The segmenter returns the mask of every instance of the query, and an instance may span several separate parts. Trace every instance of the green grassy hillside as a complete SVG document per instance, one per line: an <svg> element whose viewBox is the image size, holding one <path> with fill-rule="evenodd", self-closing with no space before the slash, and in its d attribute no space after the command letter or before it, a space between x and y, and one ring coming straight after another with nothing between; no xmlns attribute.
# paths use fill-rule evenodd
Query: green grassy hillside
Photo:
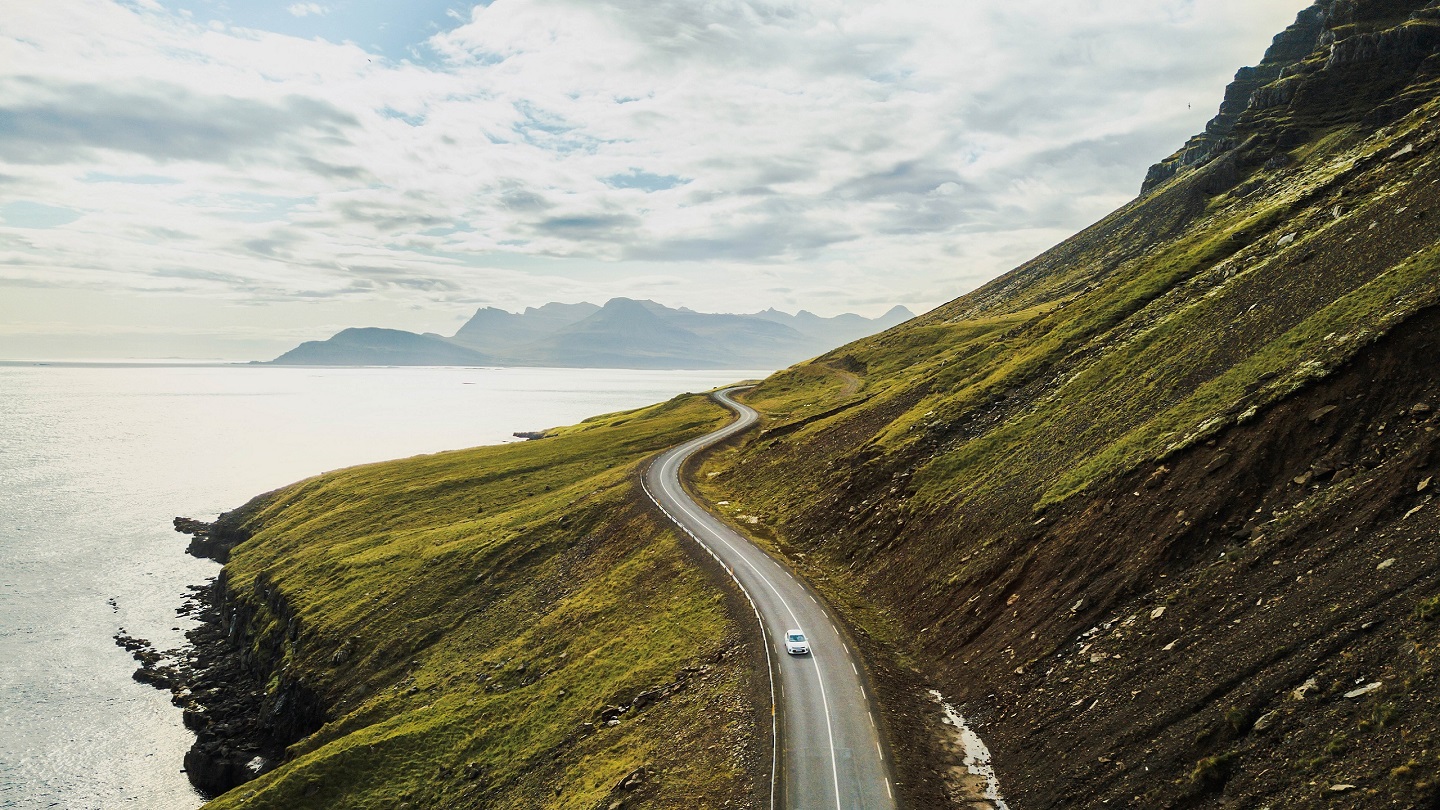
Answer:
<svg viewBox="0 0 1440 810"><path fill-rule="evenodd" d="M873 640L872 656L907 663L980 716L1019 806L1329 806L1418 806L1436 795L1440 729L1434 702L1344 697L1343 678L1379 678L1395 691L1436 685L1429 655L1440 637L1415 611L1440 591L1440 551L1428 517L1435 425L1434 326L1440 279L1440 11L1431 2L1318 3L1319 24L1276 44L1274 74L1217 136L1207 160L1170 167L1173 176L1113 215L1016 271L911 322L776 375L746 397L766 418L763 432L703 468L704 492L759 523L748 527L807 571ZM1326 706L1299 713L1280 742L1252 732L1260 715L1290 716L1282 696L1316 676ZM1157 630L1140 621L1160 606L1175 620Z"/></svg>
<svg viewBox="0 0 1440 810"><path fill-rule="evenodd" d="M1440 194L1438 81L1431 79L1405 89L1428 102L1382 128L1352 121L1309 133L1309 141L1285 153L1284 165L1233 178L1229 192L1206 194L1211 166L1181 176L1012 274L896 329L855 343L769 379L747 399L770 416L766 440L745 461L743 488L759 509L783 516L820 501L830 510L864 470L904 470L903 510L1014 516L1017 503L1036 514L1140 466L1186 450L1333 372L1396 325L1440 300ZM818 463L827 474L809 475Z"/></svg>
<svg viewBox="0 0 1440 810"><path fill-rule="evenodd" d="M641 411L598 418L537 441L434 455L344 470L296 484L254 503L244 519L256 535L233 552L225 573L231 608L249 617L244 630L255 657L271 675L267 690L279 694L283 683L301 682L325 703L328 723L291 747L287 763L206 805L215 808L528 808L683 807L746 806L754 784L749 767L758 756L754 709L747 703L754 666L727 613L724 594L678 549L676 538L637 497L636 466L648 454L725 422L722 409L692 395ZM631 707L610 726L605 707Z"/></svg>
<svg viewBox="0 0 1440 810"><path fill-rule="evenodd" d="M968 775L928 687L956 702L986 739L1013 807L1440 807L1440 513L1433 501L1440 468L1440 3L1424 0L1321 0L1278 40L1259 70L1242 72L1210 129L1151 171L1143 196L1045 255L923 317L772 376L746 397L764 416L763 429L714 454L698 471L696 486L720 510L811 577L850 621L894 729L903 791L915 807L965 806ZM214 807L720 807L752 802L759 742L743 616L685 555L635 491L634 470L645 456L723 422L719 409L693 397L587 423L540 442L446 454L332 473L258 500L239 518L257 534L234 551L223 585L270 718L291 698L324 707L323 726L291 746L282 766L216 800Z"/></svg>

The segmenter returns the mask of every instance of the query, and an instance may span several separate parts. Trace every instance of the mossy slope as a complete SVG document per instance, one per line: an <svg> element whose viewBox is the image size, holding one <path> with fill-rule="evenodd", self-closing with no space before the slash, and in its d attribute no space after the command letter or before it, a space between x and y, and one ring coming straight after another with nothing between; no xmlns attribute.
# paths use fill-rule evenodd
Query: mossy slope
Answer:
<svg viewBox="0 0 1440 810"><path fill-rule="evenodd" d="M272 684L298 680L328 703L329 723L291 747L286 763L206 805L217 808L592 808L623 799L626 807L737 807L749 804L756 734L748 701L753 665L728 616L725 596L681 551L673 534L642 503L634 473L641 458L725 422L724 411L700 397L688 396L643 411L598 418L539 441L433 455L339 471L294 485L257 502L247 522L256 535L234 550L226 569L228 592L253 612L248 638L284 638L279 651L269 651ZM600 710L633 705L612 727Z"/></svg>
<svg viewBox="0 0 1440 810"><path fill-rule="evenodd" d="M1325 677L1317 651L1363 659L1398 680L1433 683L1434 669L1394 651L1435 644L1433 626L1407 619L1417 599L1440 590L1440 551L1408 512L1432 462L1433 425L1406 415L1402 442L1392 413L1434 397L1432 369L1416 363L1431 347L1430 316L1440 302L1440 104L1439 3L1325 0L1306 14L1303 49L1289 41L1273 74L1209 139L1208 151L1105 220L1012 273L909 323L780 373L747 397L767 418L761 434L704 467L705 492L737 513L759 518L754 534L790 554L878 641L873 652L911 663L989 720L999 765L1023 806L1197 806L1265 797L1283 807L1312 802L1295 764L1322 756L1308 726L1295 728L1284 769L1240 744L1250 726L1222 733L1225 711L1261 707L1298 672ZM1100 674L1049 675L1080 633L1184 601L1194 658L1143 655L1130 664L1092 665ZM1423 561L1377 598L1341 586L1373 574L1381 547ZM1401 806L1431 794L1434 748L1403 779L1364 795ZM1290 578L1204 573L1245 543L1263 543L1251 556ZM1273 599L1295 606L1285 622L1221 625L1217 615ZM1401 767L1411 755L1389 737L1350 755L1358 771ZM1393 617L1395 634L1371 645L1345 635L1368 615ZM1440 714L1429 704L1414 707L1413 738L1440 738ZM1120 724L1081 711L1118 696L1136 703ZM1345 759L1327 754L1305 780L1344 777ZM1307 417L1320 411L1356 420L1353 436ZM1178 668L1162 694L1146 686L1159 668ZM1296 511L1277 550L1273 519ZM1364 525L1335 529L1351 510L1367 514ZM1105 760L1066 762L1080 746ZM1332 613L1318 624L1302 611L1321 608ZM1192 778L1201 760L1225 761ZM1283 636L1290 624L1304 645ZM1185 666L1204 658L1204 674Z"/></svg>
<svg viewBox="0 0 1440 810"><path fill-rule="evenodd" d="M1428 97L1417 109L1383 127L1352 120L1307 133L1279 164L1230 179L1228 191L1209 192L1213 164L1190 170L1024 267L918 319L772 377L747 398L768 414L766 450L745 459L746 490L756 509L784 516L808 505L830 509L865 471L905 472L904 509L1011 515L1017 502L1036 513L1153 460L1184 450L1325 376L1414 313L1440 301L1440 128L1440 62L1434 74L1413 68L1404 95ZM1246 114L1239 129L1262 143L1270 129L1308 118L1303 108L1278 123L1271 109ZM794 462L811 469L818 453L828 474L795 476ZM1400 91L1389 88L1370 104L1378 108Z"/></svg>

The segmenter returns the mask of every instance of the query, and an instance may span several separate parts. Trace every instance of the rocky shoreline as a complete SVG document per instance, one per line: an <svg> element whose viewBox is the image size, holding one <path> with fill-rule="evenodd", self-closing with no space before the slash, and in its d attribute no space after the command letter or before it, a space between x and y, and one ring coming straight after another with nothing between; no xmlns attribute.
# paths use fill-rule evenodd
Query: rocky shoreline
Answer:
<svg viewBox="0 0 1440 810"><path fill-rule="evenodd" d="M211 559L222 564L228 562L229 554L233 548L248 539L252 533L244 526L243 509L223 514L212 523L184 517L175 517L173 521L174 531L192 537L185 552L195 557Z"/></svg>
<svg viewBox="0 0 1440 810"><path fill-rule="evenodd" d="M326 720L326 707L313 691L275 671L274 664L282 660L281 646L292 641L299 630L292 618L282 623L279 632L256 631L270 624L256 621L257 606L250 600L235 597L224 571L207 585L194 586L176 615L194 618L200 624L186 633L188 644L181 649L159 651L146 639L130 636L122 627L115 637L116 644L129 651L139 664L133 679L171 693L172 703L181 709L184 725L195 733L196 740L184 759L184 769L192 785L206 797L215 797L272 769L284 760L287 747L320 727ZM237 512L224 514L213 523L176 517L175 530L193 537L187 552L225 563L231 548L249 537ZM271 590L272 596L260 607L276 617L289 614L276 592L257 583L257 590Z"/></svg>

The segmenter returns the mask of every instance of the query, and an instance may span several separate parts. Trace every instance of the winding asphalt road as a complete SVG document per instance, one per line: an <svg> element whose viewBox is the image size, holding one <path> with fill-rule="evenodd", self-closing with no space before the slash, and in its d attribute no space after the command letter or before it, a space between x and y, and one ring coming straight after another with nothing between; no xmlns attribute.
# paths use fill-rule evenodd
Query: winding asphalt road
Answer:
<svg viewBox="0 0 1440 810"><path fill-rule="evenodd" d="M697 504L682 487L679 476L683 464L696 453L748 429L759 420L755 411L731 398L740 387L715 393L714 398L740 417L727 427L679 446L659 457L645 474L645 490L667 515L729 571L755 608L766 641L775 711L776 758L772 768L771 807L792 810L893 810L895 806L889 758L882 747L872 705L854 652L838 629L837 621L816 594L779 562ZM783 633L797 627L808 636L812 651L809 656L790 656L784 650Z"/></svg>

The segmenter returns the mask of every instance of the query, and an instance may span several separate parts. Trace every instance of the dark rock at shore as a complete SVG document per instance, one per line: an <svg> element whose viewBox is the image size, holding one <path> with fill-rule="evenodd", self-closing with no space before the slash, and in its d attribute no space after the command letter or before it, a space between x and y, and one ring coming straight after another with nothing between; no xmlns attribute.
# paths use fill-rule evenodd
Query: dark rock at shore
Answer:
<svg viewBox="0 0 1440 810"><path fill-rule="evenodd" d="M114 637L116 644L131 653L136 653L141 651L153 649L153 646L149 640L131 636L122 627Z"/></svg>
<svg viewBox="0 0 1440 810"><path fill-rule="evenodd" d="M181 652L173 650L161 652L155 649L149 640L131 636L123 628L113 637L117 645L128 651L141 666L132 674L133 680L163 689L173 689L179 678L179 674L174 663L181 658Z"/></svg>
<svg viewBox="0 0 1440 810"><path fill-rule="evenodd" d="M195 557L212 559L223 564L228 561L230 551L236 546L248 539L252 533L241 525L242 521L232 512L223 514L214 522L210 523L186 517L175 517L173 522L175 531L192 537L186 552Z"/></svg>
<svg viewBox="0 0 1440 810"><path fill-rule="evenodd" d="M210 720L208 713L201 707L192 705L185 708L182 714L182 720L184 725L189 729L193 731L199 731L209 724Z"/></svg>
<svg viewBox="0 0 1440 810"><path fill-rule="evenodd" d="M173 521L175 531L189 535L208 535L212 524L190 518L176 516Z"/></svg>
<svg viewBox="0 0 1440 810"><path fill-rule="evenodd" d="M143 666L131 674L134 680L162 689L173 689L177 683L172 670L168 671L164 669L154 669Z"/></svg>
<svg viewBox="0 0 1440 810"><path fill-rule="evenodd" d="M276 493L271 492L256 497L239 508L220 514L213 523L190 518L177 516L173 520L174 531L192 537L186 552L193 556L211 559L223 564L227 562L232 549L248 540L253 535L252 520Z"/></svg>
<svg viewBox="0 0 1440 810"><path fill-rule="evenodd" d="M250 762L266 762L263 758L245 751L235 751L222 743L202 744L198 741L185 755L183 760L186 773L192 785L206 797L215 797L264 773L258 768L250 768Z"/></svg>
<svg viewBox="0 0 1440 810"><path fill-rule="evenodd" d="M325 721L328 712L317 694L283 673L268 690L280 661L293 614L278 593L263 581L257 582L254 596L262 598L263 608L252 600L234 598L223 572L201 596L200 626L189 632L191 663L176 703L185 707L185 724L197 732L197 740L185 757L185 766L192 785L207 795L218 795L283 763L288 746L318 729ZM280 618L278 633L256 635L254 628L274 626L256 617L261 611Z"/></svg>
<svg viewBox="0 0 1440 810"><path fill-rule="evenodd" d="M326 707L312 691L282 674L275 689L266 691L283 653L285 629L277 637L253 635L252 628L267 626L256 619L257 603L232 597L223 574L207 586L195 589L187 609L201 624L187 633L189 645L185 650L157 651L147 639L132 637L122 629L114 639L141 664L133 674L134 680L172 692L172 703L181 708L184 725L196 733L196 740L183 760L190 783L207 798L217 796L264 773L284 761L287 746L318 729L326 717ZM290 627L290 611L275 592L258 582L265 613L286 617L280 627ZM180 518L189 529L210 525Z"/></svg>

